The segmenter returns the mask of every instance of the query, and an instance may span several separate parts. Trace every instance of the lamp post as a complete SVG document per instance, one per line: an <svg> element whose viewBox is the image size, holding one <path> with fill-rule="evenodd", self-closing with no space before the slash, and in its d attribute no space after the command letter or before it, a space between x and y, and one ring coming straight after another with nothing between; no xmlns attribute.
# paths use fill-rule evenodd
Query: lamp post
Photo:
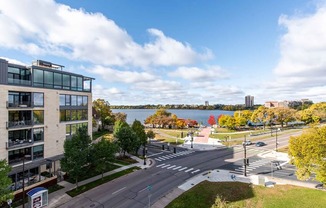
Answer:
<svg viewBox="0 0 326 208"><path fill-rule="evenodd" d="M23 198L23 208L25 208L25 159L30 158L31 158L31 155L24 155L23 160L23 188L22 186L23 192L22 190Z"/></svg>
<svg viewBox="0 0 326 208"><path fill-rule="evenodd" d="M146 165L146 150L144 146L143 151L143 155L144 161L144 165Z"/></svg>
<svg viewBox="0 0 326 208"><path fill-rule="evenodd" d="M190 132L191 140L191 148L193 148L193 132Z"/></svg>

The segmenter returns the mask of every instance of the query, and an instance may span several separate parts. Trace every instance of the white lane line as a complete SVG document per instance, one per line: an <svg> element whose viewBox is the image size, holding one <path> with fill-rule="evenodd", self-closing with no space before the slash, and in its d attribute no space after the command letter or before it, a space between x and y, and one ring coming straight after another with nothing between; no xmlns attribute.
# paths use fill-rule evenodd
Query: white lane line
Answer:
<svg viewBox="0 0 326 208"><path fill-rule="evenodd" d="M164 153L162 152L158 153L156 153L154 154L148 155L148 157L150 157L162 154Z"/></svg>
<svg viewBox="0 0 326 208"><path fill-rule="evenodd" d="M176 167L176 165L174 165L169 167L166 169L170 169Z"/></svg>
<svg viewBox="0 0 326 208"><path fill-rule="evenodd" d="M181 168L183 166L179 166L174 168L172 169L175 170Z"/></svg>
<svg viewBox="0 0 326 208"><path fill-rule="evenodd" d="M162 163L164 164L157 165L156 167L164 166L166 164Z"/></svg>
<svg viewBox="0 0 326 208"><path fill-rule="evenodd" d="M187 167L184 167L184 168L177 170L180 171L187 169Z"/></svg>
<svg viewBox="0 0 326 208"><path fill-rule="evenodd" d="M113 195L125 189L127 187L124 187L112 193L112 195Z"/></svg>
<svg viewBox="0 0 326 208"><path fill-rule="evenodd" d="M200 169L197 169L197 170L190 172L193 174L200 171Z"/></svg>
<svg viewBox="0 0 326 208"><path fill-rule="evenodd" d="M164 168L170 166L170 164L166 165L165 165L160 168Z"/></svg>
<svg viewBox="0 0 326 208"><path fill-rule="evenodd" d="M188 172L194 169L195 168L191 168L185 171L183 172Z"/></svg>
<svg viewBox="0 0 326 208"><path fill-rule="evenodd" d="M155 158L156 161L163 161L161 159Z"/></svg>

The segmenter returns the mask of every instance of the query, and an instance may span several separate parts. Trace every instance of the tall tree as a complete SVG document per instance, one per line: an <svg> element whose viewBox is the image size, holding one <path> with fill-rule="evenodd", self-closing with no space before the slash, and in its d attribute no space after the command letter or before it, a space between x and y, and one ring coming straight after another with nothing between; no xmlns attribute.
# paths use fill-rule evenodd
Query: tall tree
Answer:
<svg viewBox="0 0 326 208"><path fill-rule="evenodd" d="M295 114L296 110L288 108L275 108L274 111L274 116L276 120L276 121L280 123L282 128L283 128L284 124L287 124L288 122L295 121Z"/></svg>
<svg viewBox="0 0 326 208"><path fill-rule="evenodd" d="M143 145L145 147L147 143L147 136L145 131L145 127L142 125L140 121L136 120L135 120L132 125L132 129L136 135L137 138L135 142L134 140L134 145L136 156L138 153L138 151L141 145Z"/></svg>
<svg viewBox="0 0 326 208"><path fill-rule="evenodd" d="M127 116L127 114L126 113L118 112L113 114L115 119L115 121L121 121L126 122Z"/></svg>
<svg viewBox="0 0 326 208"><path fill-rule="evenodd" d="M214 115L210 115L207 122L209 123L207 124L210 124L212 126L216 124L216 121Z"/></svg>
<svg viewBox="0 0 326 208"><path fill-rule="evenodd" d="M124 155L124 157L126 152L130 152L132 151L134 146L133 141L136 141L137 137L129 125L125 126L122 126L122 127L115 130L114 137L117 138L117 143L118 145L121 149Z"/></svg>
<svg viewBox="0 0 326 208"><path fill-rule="evenodd" d="M10 199L13 199L13 195L11 190L9 188L12 183L11 179L8 176L9 172L11 171L11 167L8 164L6 160L0 160L0 206L5 202Z"/></svg>
<svg viewBox="0 0 326 208"><path fill-rule="evenodd" d="M78 189L78 180L85 174L85 170L81 168L84 167L88 164L89 160L89 158L91 139L89 135L88 134L87 129L86 127L82 127L77 130L77 132L71 137L73 138L65 140L64 145L64 157L61 161L61 166L63 171L67 172L72 179L76 181L76 185Z"/></svg>
<svg viewBox="0 0 326 208"><path fill-rule="evenodd" d="M251 116L251 121L256 123L258 122L263 124L264 130L265 130L266 123L268 122L267 118L268 110L265 106L261 106L253 112Z"/></svg>
<svg viewBox="0 0 326 208"><path fill-rule="evenodd" d="M94 167L95 165L95 170L100 173L101 173L103 180L103 175L105 170L106 171L111 163L113 162L114 156L117 151L117 148L115 144L107 140L102 138L99 142L95 143L92 144L92 147L91 154L94 159L93 162Z"/></svg>
<svg viewBox="0 0 326 208"><path fill-rule="evenodd" d="M147 130L147 134L146 132L148 138L150 139L154 139L155 138L155 134L154 131L150 130L148 132Z"/></svg>
<svg viewBox="0 0 326 208"><path fill-rule="evenodd" d="M319 128L317 127L312 128L306 131L300 136L290 137L289 144L289 155L292 157L291 162L297 167L296 174L299 179L304 180L310 178L313 173L316 174L316 179L324 184L326 183L326 126L324 126Z"/></svg>
<svg viewBox="0 0 326 208"><path fill-rule="evenodd" d="M105 99L98 99L94 101L93 102L93 107L94 107L96 111L99 115L101 122L101 128L104 129L104 126L107 124L114 123L114 121L111 109L110 108L110 104L109 102L104 100Z"/></svg>

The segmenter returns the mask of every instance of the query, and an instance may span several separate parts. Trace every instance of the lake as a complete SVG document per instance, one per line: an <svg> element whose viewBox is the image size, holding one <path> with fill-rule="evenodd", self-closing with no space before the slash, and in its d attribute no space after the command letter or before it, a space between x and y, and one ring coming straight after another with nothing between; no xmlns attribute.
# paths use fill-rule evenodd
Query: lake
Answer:
<svg viewBox="0 0 326 208"><path fill-rule="evenodd" d="M213 115L216 120L218 116L222 114L230 115L234 115L234 111L212 110L200 110L178 109L167 109L167 111L171 113L176 115L179 118L196 120L199 124L201 121L203 125L208 125L207 121L210 115ZM127 114L127 123L132 124L132 122L136 119L144 123L145 119L156 112L156 109L112 109L113 114L114 113L121 112Z"/></svg>

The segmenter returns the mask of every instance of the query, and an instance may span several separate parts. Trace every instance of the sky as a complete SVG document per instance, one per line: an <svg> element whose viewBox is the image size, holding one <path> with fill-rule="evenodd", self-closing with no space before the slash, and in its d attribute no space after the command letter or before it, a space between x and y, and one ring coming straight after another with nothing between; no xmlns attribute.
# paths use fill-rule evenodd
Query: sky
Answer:
<svg viewBox="0 0 326 208"><path fill-rule="evenodd" d="M93 99L102 98L115 105L170 104L204 104L206 100L211 104L244 104L245 95L254 95L255 104L262 104L266 101L276 101L309 99L316 103L326 101L326 0L160 0L0 0L0 57L19 64L30 65L35 60L44 60L65 66L64 70L95 78L93 82Z"/></svg>

